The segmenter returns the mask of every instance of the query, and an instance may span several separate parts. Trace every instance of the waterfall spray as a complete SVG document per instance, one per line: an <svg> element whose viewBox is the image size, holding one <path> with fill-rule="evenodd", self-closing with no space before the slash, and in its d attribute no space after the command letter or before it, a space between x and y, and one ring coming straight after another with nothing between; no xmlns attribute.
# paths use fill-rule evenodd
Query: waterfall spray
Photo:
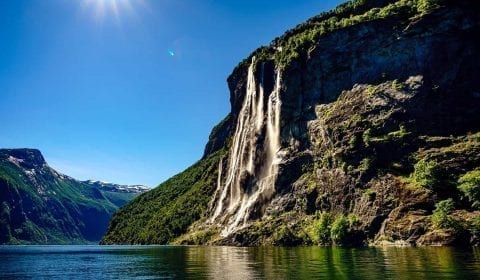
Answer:
<svg viewBox="0 0 480 280"><path fill-rule="evenodd" d="M264 79L264 68L261 64L261 81L257 88L254 74L255 58L253 58L248 70L247 89L241 109L239 113L225 172L223 172L223 162L220 162L216 194L212 205L213 213L210 218L209 222L225 225L221 235L225 236L246 224L254 211L258 211L259 204L265 204L272 198L275 192L275 186L278 170L278 164L281 159L278 155L280 148L280 112L281 104L280 97L281 77L280 70L276 71L275 87L269 95L267 104L265 104ZM264 109L267 105L266 116Z"/></svg>

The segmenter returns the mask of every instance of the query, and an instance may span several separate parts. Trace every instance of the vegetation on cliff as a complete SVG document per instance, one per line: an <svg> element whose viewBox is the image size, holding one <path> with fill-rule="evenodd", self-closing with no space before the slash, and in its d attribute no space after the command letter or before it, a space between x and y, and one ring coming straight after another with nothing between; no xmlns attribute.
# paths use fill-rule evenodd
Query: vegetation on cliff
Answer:
<svg viewBox="0 0 480 280"><path fill-rule="evenodd" d="M389 18L396 17L403 20L413 17L420 16L431 12L441 7L445 4L446 0L355 0L348 1L331 11L323 13L310 19L294 28L288 31L283 35L273 40L270 46L264 46L257 49L247 58L239 64L238 68L245 67L254 55L258 60L268 60L273 58L278 66L283 67L287 67L295 60L301 57L306 57L316 44L321 42L322 37L335 31L344 28L362 23Z"/></svg>
<svg viewBox="0 0 480 280"><path fill-rule="evenodd" d="M184 171L161 184L156 188L139 196L128 205L123 208L113 216L107 233L101 242L105 244L165 244L171 242L177 237L185 233L191 224L202 217L206 210L216 187L216 183L220 158L225 155L226 150L222 149L206 157Z"/></svg>
<svg viewBox="0 0 480 280"><path fill-rule="evenodd" d="M164 243L250 245L321 245L410 244L415 245L462 244L479 244L479 222L480 118L480 88L478 63L480 56L478 39L480 6L470 1L429 0L349 1L333 11L314 17L274 40L270 46L260 48L236 68L228 80L231 92L232 112L211 134L208 151L203 160L123 208L112 221L104 243ZM283 157L276 186L276 196L263 207L265 213L229 236L218 236L218 228L203 224L216 184L217 168L220 157L227 154L228 139L232 136L245 92L247 67L252 55L256 57L256 67L269 63L282 70L281 97L282 101L281 140Z"/></svg>

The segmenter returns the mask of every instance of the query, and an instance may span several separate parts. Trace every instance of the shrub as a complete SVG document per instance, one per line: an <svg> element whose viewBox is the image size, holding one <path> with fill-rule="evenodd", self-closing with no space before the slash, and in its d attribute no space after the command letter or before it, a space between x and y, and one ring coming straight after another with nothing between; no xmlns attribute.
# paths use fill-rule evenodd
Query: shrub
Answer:
<svg viewBox="0 0 480 280"><path fill-rule="evenodd" d="M356 147L358 142L359 142L357 137L358 136L354 135L349 139L348 145L349 143L349 147L353 149L354 148Z"/></svg>
<svg viewBox="0 0 480 280"><path fill-rule="evenodd" d="M372 96L377 93L377 87L372 85L368 85L366 89L366 93L368 96Z"/></svg>
<svg viewBox="0 0 480 280"><path fill-rule="evenodd" d="M360 221L356 215L354 214L349 214L348 217L349 225L350 229L356 226L360 225Z"/></svg>
<svg viewBox="0 0 480 280"><path fill-rule="evenodd" d="M364 144L367 148L370 144L372 136L372 132L371 128L366 129L363 133L362 138L362 139L364 143Z"/></svg>
<svg viewBox="0 0 480 280"><path fill-rule="evenodd" d="M316 220L314 232L320 244L326 244L330 243L331 239L330 238L330 233L331 227L333 220L333 218L331 214L327 212L321 212L319 218L317 221Z"/></svg>
<svg viewBox="0 0 480 280"><path fill-rule="evenodd" d="M392 81L392 88L399 91L402 90L403 90L404 86L404 84L400 82L396 79Z"/></svg>
<svg viewBox="0 0 480 280"><path fill-rule="evenodd" d="M324 245L333 243L335 245L347 245L348 239L351 235L354 227L360 225L360 221L356 215L350 214L347 216L340 214L334 218L333 215L327 212L322 212L318 216L317 220L313 224L313 230L310 235L312 240L319 244Z"/></svg>
<svg viewBox="0 0 480 280"><path fill-rule="evenodd" d="M330 234L330 236L335 245L344 245L350 229L350 224L348 219L342 214L339 214L335 219L331 227Z"/></svg>
<svg viewBox="0 0 480 280"><path fill-rule="evenodd" d="M452 199L449 199L438 202L435 207L436 207L431 216L431 220L434 227L438 229L452 229L454 226L454 221L449 215L454 209L454 203Z"/></svg>
<svg viewBox="0 0 480 280"><path fill-rule="evenodd" d="M281 225L278 230L275 231L272 236L274 245L291 246L295 246L300 244L304 240L303 239L295 235L289 227L285 225Z"/></svg>
<svg viewBox="0 0 480 280"><path fill-rule="evenodd" d="M434 210L444 212L448 214L449 214L455 209L453 200L451 198L446 200L441 201L436 204L436 209Z"/></svg>
<svg viewBox="0 0 480 280"><path fill-rule="evenodd" d="M436 162L432 161L427 161L422 159L415 164L413 173L410 178L417 184L422 187L431 189L436 186L440 182L441 172L441 168Z"/></svg>
<svg viewBox="0 0 480 280"><path fill-rule="evenodd" d="M472 221L470 226L470 230L473 236L478 237L480 237L480 216L476 216Z"/></svg>
<svg viewBox="0 0 480 280"><path fill-rule="evenodd" d="M205 244L217 233L214 231L209 229L207 230L199 230L192 235L191 241L193 245L198 245Z"/></svg>
<svg viewBox="0 0 480 280"><path fill-rule="evenodd" d="M375 191L371 189L367 189L367 191L366 189L363 195L367 197L369 201L374 201L376 198L376 193Z"/></svg>
<svg viewBox="0 0 480 280"><path fill-rule="evenodd" d="M476 170L466 173L465 175L461 176L457 183L459 183L458 188L463 194L470 202L474 208L480 209L480 170Z"/></svg>
<svg viewBox="0 0 480 280"><path fill-rule="evenodd" d="M430 12L435 9L439 7L439 3L443 1L440 0L419 0L417 4L417 9L419 13L425 14Z"/></svg>
<svg viewBox="0 0 480 280"><path fill-rule="evenodd" d="M407 131L404 125L400 125L399 128L399 130L391 132L387 134L387 138L388 140L397 139L401 139L410 134L411 133Z"/></svg>
<svg viewBox="0 0 480 280"><path fill-rule="evenodd" d="M359 169L360 171L365 172L370 170L372 166L372 160L369 158L365 158L360 162Z"/></svg>

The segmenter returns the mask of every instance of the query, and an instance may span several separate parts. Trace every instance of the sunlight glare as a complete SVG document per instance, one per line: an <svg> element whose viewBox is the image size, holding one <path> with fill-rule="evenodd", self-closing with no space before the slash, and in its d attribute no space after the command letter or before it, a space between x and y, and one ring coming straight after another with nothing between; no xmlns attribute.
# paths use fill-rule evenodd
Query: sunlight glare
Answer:
<svg viewBox="0 0 480 280"><path fill-rule="evenodd" d="M95 17L97 21L102 21L106 18L112 16L119 22L121 13L134 14L135 12L134 5L145 5L144 0L82 0L82 6L87 9L91 9L95 13Z"/></svg>

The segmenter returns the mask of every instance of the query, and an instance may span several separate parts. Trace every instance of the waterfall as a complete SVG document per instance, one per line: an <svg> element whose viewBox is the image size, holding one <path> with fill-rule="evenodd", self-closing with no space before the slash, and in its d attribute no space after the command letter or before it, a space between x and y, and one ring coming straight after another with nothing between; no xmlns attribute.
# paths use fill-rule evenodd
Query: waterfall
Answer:
<svg viewBox="0 0 480 280"><path fill-rule="evenodd" d="M246 94L238 117L232 144L227 161L225 172L223 172L223 161L220 162L217 189L212 206L212 213L209 222L225 225L222 235L225 236L245 225L254 213L258 213L261 209L273 196L275 192L275 186L278 170L278 165L281 160L278 154L280 147L280 110L281 104L280 97L281 75L279 70L276 71L275 87L269 95L267 104L265 104L264 77L264 68L261 64L261 81L257 89L254 73L255 59L254 57L248 71ZM265 114L265 105L267 109Z"/></svg>

